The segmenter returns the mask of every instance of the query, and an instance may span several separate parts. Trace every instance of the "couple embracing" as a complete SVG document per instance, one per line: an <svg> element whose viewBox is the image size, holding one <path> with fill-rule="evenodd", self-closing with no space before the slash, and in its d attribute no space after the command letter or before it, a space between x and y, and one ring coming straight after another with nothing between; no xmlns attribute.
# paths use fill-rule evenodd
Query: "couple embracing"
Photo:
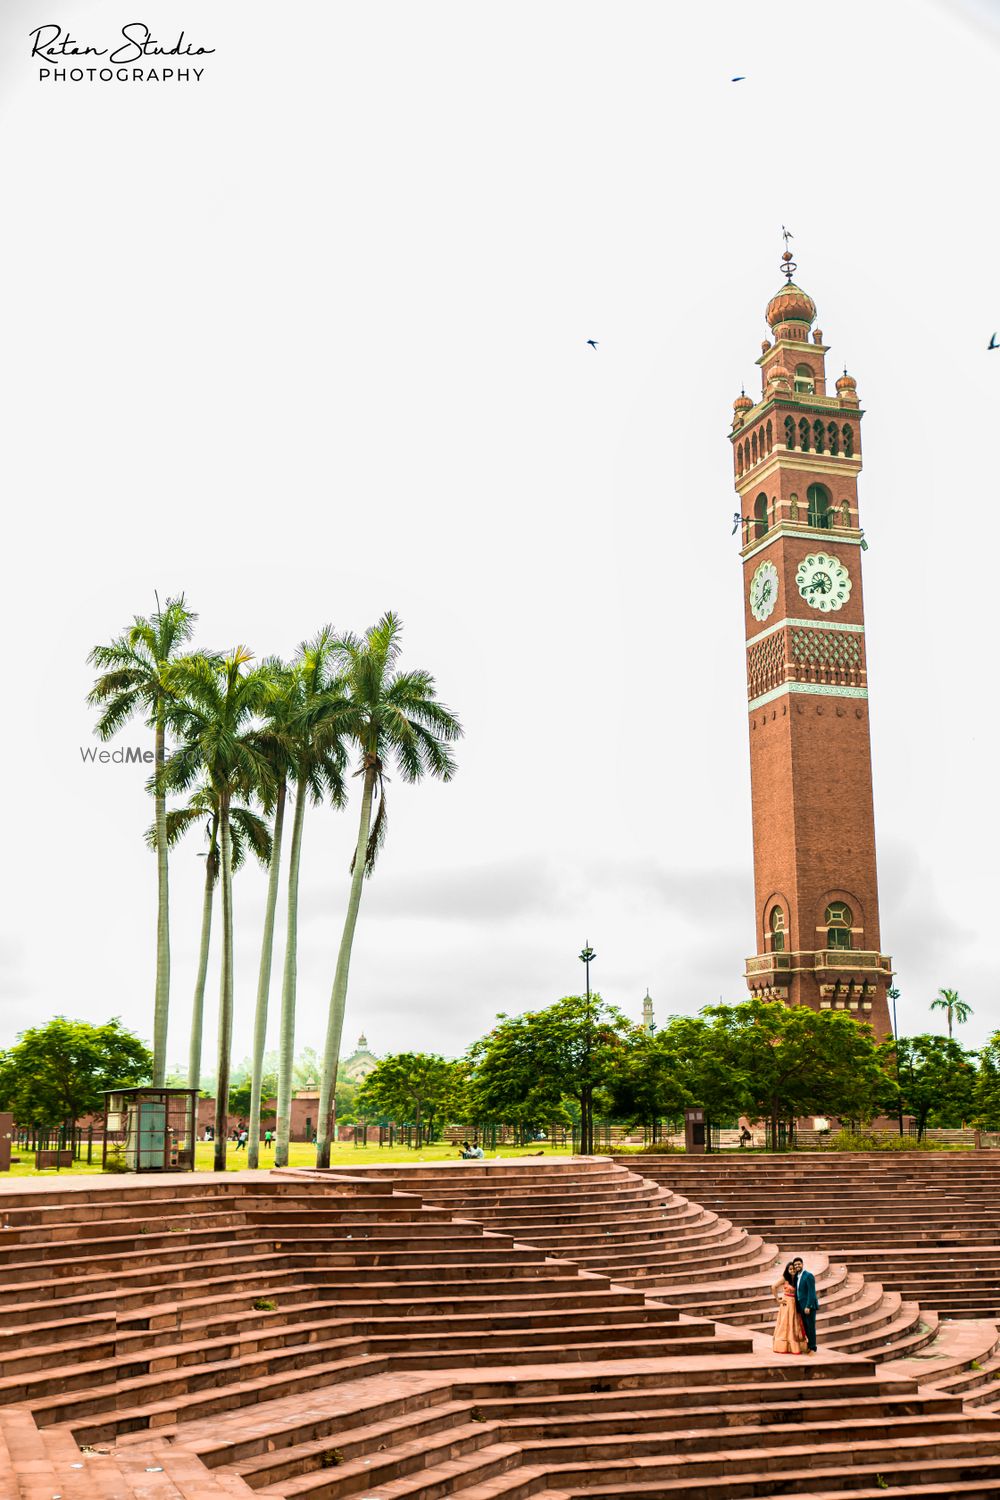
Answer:
<svg viewBox="0 0 1000 1500"><path fill-rule="evenodd" d="M819 1307L814 1275L805 1269L801 1258L797 1258L786 1264L782 1279L771 1288L779 1303L772 1347L775 1353L799 1354L816 1352L816 1318Z"/></svg>

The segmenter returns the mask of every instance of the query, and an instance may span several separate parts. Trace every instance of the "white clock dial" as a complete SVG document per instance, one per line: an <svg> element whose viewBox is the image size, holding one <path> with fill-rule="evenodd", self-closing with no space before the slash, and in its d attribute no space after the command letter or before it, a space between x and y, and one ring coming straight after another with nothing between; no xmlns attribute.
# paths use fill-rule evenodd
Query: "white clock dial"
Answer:
<svg viewBox="0 0 1000 1500"><path fill-rule="evenodd" d="M850 596L852 584L848 570L836 557L819 551L804 558L796 571L796 583L801 595L811 607L823 612L837 611L846 603Z"/></svg>
<svg viewBox="0 0 1000 1500"><path fill-rule="evenodd" d="M758 566L752 577L749 590L750 608L755 619L759 621L766 620L773 612L777 602L779 582L778 572L773 562L765 561Z"/></svg>

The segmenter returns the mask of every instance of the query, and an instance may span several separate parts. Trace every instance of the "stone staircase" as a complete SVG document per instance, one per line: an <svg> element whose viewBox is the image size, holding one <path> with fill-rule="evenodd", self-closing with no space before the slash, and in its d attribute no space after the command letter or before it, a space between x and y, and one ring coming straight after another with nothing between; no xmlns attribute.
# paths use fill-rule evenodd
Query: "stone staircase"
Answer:
<svg viewBox="0 0 1000 1500"><path fill-rule="evenodd" d="M701 1497L872 1494L1000 1496L1000 1415L964 1407L962 1393L922 1391L913 1375L879 1372L870 1359L832 1352L778 1359L751 1326L720 1325L667 1303L664 1290L696 1291L706 1263L716 1286L773 1274L773 1246L609 1163L455 1164L454 1190L470 1191L479 1178L517 1214L554 1213L580 1260L439 1200L450 1185L406 1173L406 1191L377 1172L200 1174L181 1178L40 1180L0 1188L0 1269L9 1286L0 1341L0 1496L26 1500L213 1500L258 1494L274 1500L431 1500L600 1495Z"/></svg>
<svg viewBox="0 0 1000 1500"><path fill-rule="evenodd" d="M775 1304L771 1289L793 1251L780 1252L774 1235L753 1231L611 1160L597 1159L529 1168L520 1183L508 1163L500 1169L479 1163L346 1168L344 1172L417 1185L424 1199L613 1278L619 1284L635 1287L685 1312L735 1327L761 1330L773 1327ZM817 1278L822 1306L818 1333L824 1348L886 1360L916 1355L938 1336L938 1314L819 1252L804 1257Z"/></svg>
<svg viewBox="0 0 1000 1500"><path fill-rule="evenodd" d="M963 1152L750 1154L640 1157L642 1173L671 1191L697 1190L700 1202L753 1232L770 1234L814 1265L819 1255L831 1256L853 1276L874 1277L905 1306L918 1309L918 1322L938 1329L933 1340L905 1348L900 1344L879 1356L941 1388L962 1391L966 1404L1000 1406L1000 1352L996 1335L1000 1317L1000 1151ZM709 1305L692 1305L709 1317ZM917 1363L898 1364L909 1356Z"/></svg>

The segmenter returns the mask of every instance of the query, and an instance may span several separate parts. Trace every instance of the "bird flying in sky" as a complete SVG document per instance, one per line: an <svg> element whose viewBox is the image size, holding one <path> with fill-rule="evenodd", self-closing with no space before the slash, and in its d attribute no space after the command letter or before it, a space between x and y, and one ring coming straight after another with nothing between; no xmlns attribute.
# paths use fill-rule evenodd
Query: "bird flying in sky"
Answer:
<svg viewBox="0 0 1000 1500"><path fill-rule="evenodd" d="M585 342L592 348L596 349L598 345L598 341L590 339Z"/></svg>
<svg viewBox="0 0 1000 1500"><path fill-rule="evenodd" d="M991 341L987 349L992 350L997 349L1000 345L998 345L996 333L994 333L991 338Z"/></svg>
<svg viewBox="0 0 1000 1500"><path fill-rule="evenodd" d="M745 75L739 75L732 78L731 81L734 82L741 81L745 81Z"/></svg>

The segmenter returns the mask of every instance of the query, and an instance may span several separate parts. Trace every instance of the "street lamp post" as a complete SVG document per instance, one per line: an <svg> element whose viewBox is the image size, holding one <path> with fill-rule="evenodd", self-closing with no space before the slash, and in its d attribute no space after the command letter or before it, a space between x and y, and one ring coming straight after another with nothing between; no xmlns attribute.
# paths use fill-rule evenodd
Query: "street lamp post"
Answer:
<svg viewBox="0 0 1000 1500"><path fill-rule="evenodd" d="M588 1077L581 1100L581 1155L593 1155L593 1132L591 1086ZM589 1069L589 1061L591 1041L590 1033L591 1011L590 965L597 955L588 942L578 956L585 966L586 984L587 1060Z"/></svg>
<svg viewBox="0 0 1000 1500"><path fill-rule="evenodd" d="M898 1046L899 1039L896 1006L896 1002L900 995L898 988L890 987L887 992L887 997L892 1001L892 1015L893 1035L896 1046L896 1058L897 1088L899 1088L899 1069ZM904 1121L901 1094L898 1098L898 1126L899 1134L902 1138L904 1132Z"/></svg>

